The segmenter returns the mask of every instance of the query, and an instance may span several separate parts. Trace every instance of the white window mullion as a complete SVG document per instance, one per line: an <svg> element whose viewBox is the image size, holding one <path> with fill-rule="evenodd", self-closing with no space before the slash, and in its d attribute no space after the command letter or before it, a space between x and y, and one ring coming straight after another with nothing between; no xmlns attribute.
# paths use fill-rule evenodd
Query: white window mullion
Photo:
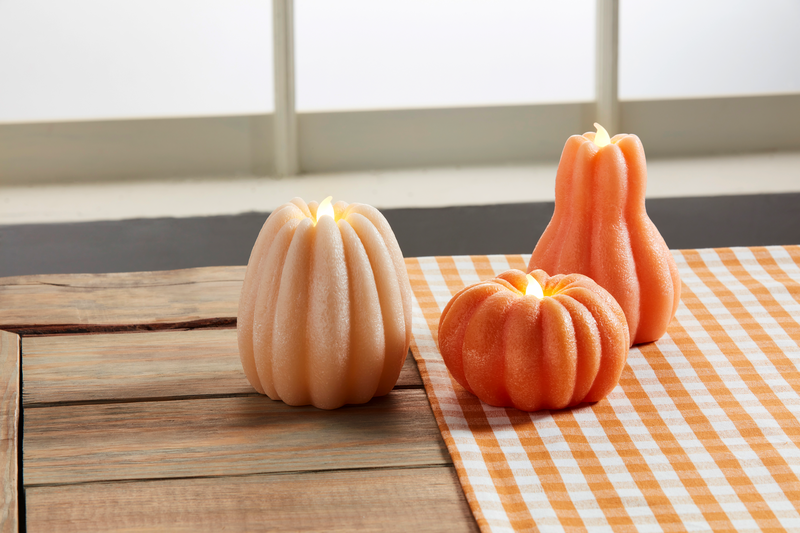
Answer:
<svg viewBox="0 0 800 533"><path fill-rule="evenodd" d="M597 0L597 33L596 56L596 120L612 135L620 132L620 110L618 92L618 56L619 14L619 0Z"/></svg>
<svg viewBox="0 0 800 533"><path fill-rule="evenodd" d="M275 171L278 176L290 176L298 174L299 169L297 125L295 106L294 32L293 0L273 0L274 76L275 92L274 127L274 151Z"/></svg>

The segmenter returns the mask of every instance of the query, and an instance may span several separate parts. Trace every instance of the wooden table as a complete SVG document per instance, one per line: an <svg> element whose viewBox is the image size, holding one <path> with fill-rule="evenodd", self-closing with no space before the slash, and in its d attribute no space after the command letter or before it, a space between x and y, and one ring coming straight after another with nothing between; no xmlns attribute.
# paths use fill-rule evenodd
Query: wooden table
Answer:
<svg viewBox="0 0 800 533"><path fill-rule="evenodd" d="M481 523L499 529L529 526L605 529L797 531L800 526L800 416L800 246L672 251L683 281L681 304L663 339L631 350L620 384L603 402L582 408L528 416L482 404L466 391L457 392L435 348L433 336L439 313L451 296L464 285L528 263L524 255L410 258L405 261L415 293L413 346L421 368L409 356L396 389L386 397L333 411L290 407L255 394L244 379L238 359L234 325L244 267L209 268L153 273L32 276L0 279L0 358L2 393L0 407L0 531L124 530L477 530L464 491ZM422 387L420 369L426 378L435 412ZM451 462L442 433L456 462Z"/></svg>
<svg viewBox="0 0 800 533"><path fill-rule="evenodd" d="M214 267L175 271L88 275L55 275L0 278L0 365L2 369L2 427L0 452L2 480L2 532L25 526L28 531L106 531L118 529L219 530L290 530L471 531L477 529L432 413L414 359L409 355L394 392L367 404L325 412L312 407L290 407L255 393L244 377L237 354L235 317L245 267Z"/></svg>

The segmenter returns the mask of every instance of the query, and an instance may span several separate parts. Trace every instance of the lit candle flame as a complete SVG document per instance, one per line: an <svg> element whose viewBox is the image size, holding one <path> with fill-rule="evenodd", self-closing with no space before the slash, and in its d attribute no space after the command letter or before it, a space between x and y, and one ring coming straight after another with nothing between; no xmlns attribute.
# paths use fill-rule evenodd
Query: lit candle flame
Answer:
<svg viewBox="0 0 800 533"><path fill-rule="evenodd" d="M543 289L540 284L531 274L527 274L526 278L528 283L525 290L525 295L530 295L535 296L540 299L544 298Z"/></svg>
<svg viewBox="0 0 800 533"><path fill-rule="evenodd" d="M599 123L593 123L597 130L595 137L594 142L598 147L602 147L611 143L610 138L608 133Z"/></svg>
<svg viewBox="0 0 800 533"><path fill-rule="evenodd" d="M316 212L316 223L320 220L322 216L326 216L334 217L334 209L331 203L332 199L332 196L327 196L319 205Z"/></svg>

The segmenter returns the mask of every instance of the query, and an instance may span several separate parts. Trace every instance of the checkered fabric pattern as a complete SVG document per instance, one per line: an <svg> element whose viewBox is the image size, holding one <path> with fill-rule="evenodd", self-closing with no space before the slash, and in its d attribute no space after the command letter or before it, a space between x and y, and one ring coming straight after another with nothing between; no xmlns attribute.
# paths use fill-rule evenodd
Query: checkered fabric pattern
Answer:
<svg viewBox="0 0 800 533"><path fill-rule="evenodd" d="M540 530L545 531L800 531L800 245L672 251L683 282L680 307L666 334L659 341L631 348L619 385L601 402L566 410L531 413L485 405L450 377L436 345L439 316L450 298L463 287L494 276L510 268L525 270L529 255L409 258L406 262L414 294L412 351L418 364L435 415L471 508L482 531Z"/></svg>

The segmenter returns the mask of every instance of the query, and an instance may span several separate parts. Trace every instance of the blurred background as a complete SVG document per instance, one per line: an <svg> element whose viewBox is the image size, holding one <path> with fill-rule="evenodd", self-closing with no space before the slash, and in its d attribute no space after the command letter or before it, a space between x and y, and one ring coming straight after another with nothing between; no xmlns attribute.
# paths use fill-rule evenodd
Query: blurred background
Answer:
<svg viewBox="0 0 800 533"><path fill-rule="evenodd" d="M41 273L147 270L244 263L266 214L295 196L369 203L385 211L406 255L530 253L551 215L556 165L567 136L589 131L600 116L613 133L636 133L643 141L649 160L648 210L671 248L800 243L800 3L795 0L617 0L381 0L71 0L0 0L0 276Z"/></svg>

